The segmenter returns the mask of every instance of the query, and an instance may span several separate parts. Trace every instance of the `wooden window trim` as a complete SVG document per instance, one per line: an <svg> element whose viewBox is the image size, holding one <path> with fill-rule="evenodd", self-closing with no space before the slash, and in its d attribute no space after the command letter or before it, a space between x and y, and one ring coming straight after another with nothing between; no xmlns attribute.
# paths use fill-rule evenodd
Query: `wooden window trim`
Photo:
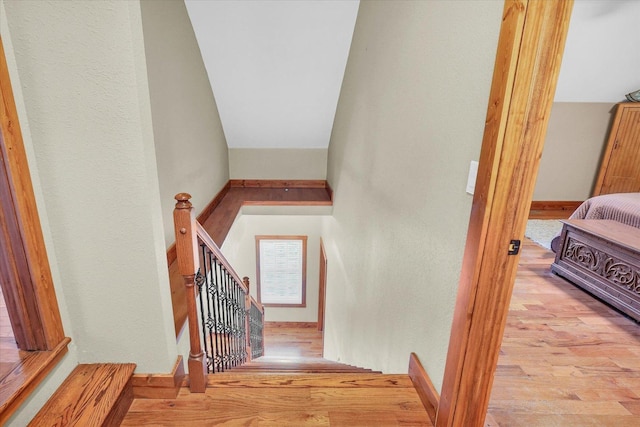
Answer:
<svg viewBox="0 0 640 427"><path fill-rule="evenodd" d="M4 241L3 247L11 250L0 255L0 260L4 265L2 287L15 336L20 349L33 351L32 356L24 359L13 369L11 379L6 377L0 390L0 425L12 414L67 351L69 339L65 338L40 222L20 126L1 37L0 38L0 186L1 207L0 226Z"/></svg>
<svg viewBox="0 0 640 427"><path fill-rule="evenodd" d="M306 307L306 287L307 265L307 236L295 235L297 236L271 235L260 235L255 236L256 246L256 272L257 294L257 299L264 307L275 307L300 308ZM299 304L273 303L263 303L261 299L261 293L260 246L260 240L298 240L302 241L302 302Z"/></svg>

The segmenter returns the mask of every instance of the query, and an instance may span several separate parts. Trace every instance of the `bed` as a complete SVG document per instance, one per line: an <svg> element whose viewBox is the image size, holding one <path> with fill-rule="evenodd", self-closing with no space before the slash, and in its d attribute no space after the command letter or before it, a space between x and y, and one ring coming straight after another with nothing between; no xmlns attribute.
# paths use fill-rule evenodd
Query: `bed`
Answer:
<svg viewBox="0 0 640 427"><path fill-rule="evenodd" d="M640 228L640 193L618 193L592 197L581 204L568 219L597 219L612 220L638 228ZM557 252L560 242L560 233L552 240L551 245L553 252Z"/></svg>
<svg viewBox="0 0 640 427"><path fill-rule="evenodd" d="M550 269L556 274L565 278L586 291L636 320L640 323L640 193L619 193L593 197L582 203L564 224L561 233L554 238L551 245L556 257Z"/></svg>

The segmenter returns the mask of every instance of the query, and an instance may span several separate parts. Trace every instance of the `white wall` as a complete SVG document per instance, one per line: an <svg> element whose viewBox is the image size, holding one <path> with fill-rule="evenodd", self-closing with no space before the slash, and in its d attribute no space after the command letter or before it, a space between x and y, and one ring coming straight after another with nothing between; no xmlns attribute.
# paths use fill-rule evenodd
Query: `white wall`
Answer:
<svg viewBox="0 0 640 427"><path fill-rule="evenodd" d="M246 149L230 148L229 154L230 179L255 179L326 180L328 149L275 149L271 148L259 149Z"/></svg>
<svg viewBox="0 0 640 427"><path fill-rule="evenodd" d="M251 0L237 1L205 1L187 0L186 4L198 39L217 100L229 147L236 148L327 148L359 1L348 0L334 1L313 0L295 1Z"/></svg>
<svg viewBox="0 0 640 427"><path fill-rule="evenodd" d="M181 192L189 192L197 215L209 203L228 181L229 173L227 146L215 99L186 8L182 1L144 0L141 4L143 29L156 156L163 218L165 243L168 248L175 240L173 225L173 209L176 203L174 196Z"/></svg>
<svg viewBox="0 0 640 427"><path fill-rule="evenodd" d="M265 321L316 322L318 313L319 273L319 258L320 236L322 217L313 215L280 215L242 215L237 218L229 232L221 249L223 253L241 277L249 276L251 285L251 294L257 301L256 260L256 252L255 235L308 235L307 248L306 308L296 308L265 307Z"/></svg>
<svg viewBox="0 0 640 427"><path fill-rule="evenodd" d="M21 1L4 3L7 25L2 31L10 34L26 114L21 118L28 127L38 169L31 172L39 177L55 259L51 262L59 277L56 281L57 296L66 310L65 331L77 348L77 361L81 363L104 362L135 362L138 373L169 373L177 357L169 290L158 185L139 3L114 1L90 2ZM41 405L46 397L37 394L29 400L29 408Z"/></svg>
<svg viewBox="0 0 640 427"><path fill-rule="evenodd" d="M564 200L579 201L591 197L612 117L611 111L616 102L625 101L625 94L640 89L640 49L640 33L637 22L640 15L640 2L633 0L576 0L573 9L557 89L534 194L534 200L543 201Z"/></svg>
<svg viewBox="0 0 640 427"><path fill-rule="evenodd" d="M329 150L328 179L335 193L333 217L325 220L324 234L328 258L327 305L325 339L325 357L389 372L402 373L407 371L409 353L416 352L438 390L441 386L472 198L465 191L469 162L479 156L503 6L503 1L412 2L406 1L361 2Z"/></svg>
<svg viewBox="0 0 640 427"><path fill-rule="evenodd" d="M625 100L624 94L640 89L640 48L640 32L638 28L638 19L640 15L640 3L636 0L576 0L574 4L561 68L555 98L556 102L616 103Z"/></svg>
<svg viewBox="0 0 640 427"><path fill-rule="evenodd" d="M54 288L56 292L61 319L66 336L74 336L73 327L67 306L59 270L45 203L39 176L36 158L33 147L29 125L26 115L26 109L23 98L20 80L15 61L15 55L4 8L4 0L0 0L0 33L11 80L14 98L17 109L35 197L52 276ZM68 346L68 351L57 366L48 374L46 381L42 382L19 409L7 422L8 426L26 426L39 410L42 405L56 390L78 363L78 349L73 340Z"/></svg>

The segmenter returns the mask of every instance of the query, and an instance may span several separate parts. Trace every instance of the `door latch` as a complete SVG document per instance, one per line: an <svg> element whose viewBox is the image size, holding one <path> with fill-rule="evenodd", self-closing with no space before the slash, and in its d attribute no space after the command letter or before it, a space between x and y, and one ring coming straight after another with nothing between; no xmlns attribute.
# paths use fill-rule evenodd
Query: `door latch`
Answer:
<svg viewBox="0 0 640 427"><path fill-rule="evenodd" d="M521 245L521 241L519 240L511 240L509 246L508 255L516 255L520 252L519 251Z"/></svg>

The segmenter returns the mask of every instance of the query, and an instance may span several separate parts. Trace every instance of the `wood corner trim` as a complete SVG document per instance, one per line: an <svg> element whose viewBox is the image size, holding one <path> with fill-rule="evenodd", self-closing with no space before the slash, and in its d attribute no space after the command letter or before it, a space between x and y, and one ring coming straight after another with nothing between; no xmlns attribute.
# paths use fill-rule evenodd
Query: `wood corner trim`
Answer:
<svg viewBox="0 0 640 427"><path fill-rule="evenodd" d="M437 412L437 409L439 405L440 396L433 385L427 373L423 367L415 353L411 353L409 360L408 374L432 423L435 425Z"/></svg>
<svg viewBox="0 0 640 427"><path fill-rule="evenodd" d="M172 372L165 374L134 374L132 378L133 392L134 398L147 399L175 399L177 395L185 377L185 370L182 356L180 355L177 359Z"/></svg>
<svg viewBox="0 0 640 427"><path fill-rule="evenodd" d="M47 375L59 362L68 351L68 345L72 340L66 336L52 351L44 351L30 352L26 359L16 364L13 370L2 379L2 384L0 387L0 425L3 425L9 418L31 394Z"/></svg>

